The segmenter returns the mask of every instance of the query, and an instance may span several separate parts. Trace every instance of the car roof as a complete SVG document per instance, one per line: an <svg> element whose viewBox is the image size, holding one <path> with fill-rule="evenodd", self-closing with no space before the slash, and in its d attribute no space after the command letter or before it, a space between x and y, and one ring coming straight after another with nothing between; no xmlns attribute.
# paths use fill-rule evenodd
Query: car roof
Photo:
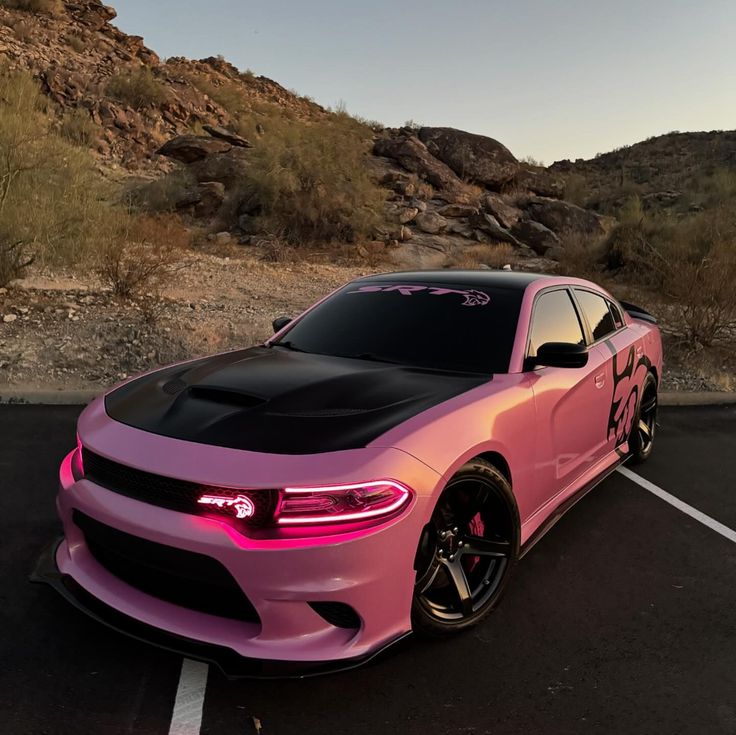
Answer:
<svg viewBox="0 0 736 735"><path fill-rule="evenodd" d="M367 276L356 280L360 281L383 282L395 282L399 277L402 282L427 284L432 283L447 285L478 286L496 287L525 290L529 284L544 279L553 279L550 275L515 271L491 270L455 270L443 269L435 270L403 271L386 273Z"/></svg>

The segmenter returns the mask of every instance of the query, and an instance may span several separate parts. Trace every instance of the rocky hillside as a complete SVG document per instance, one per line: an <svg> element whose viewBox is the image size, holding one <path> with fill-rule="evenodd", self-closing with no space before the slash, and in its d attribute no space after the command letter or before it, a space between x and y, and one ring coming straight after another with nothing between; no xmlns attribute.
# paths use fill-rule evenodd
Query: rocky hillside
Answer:
<svg viewBox="0 0 736 735"><path fill-rule="evenodd" d="M320 117L324 112L321 107L288 91L272 80L241 72L221 58L208 58L197 62L175 57L162 62L155 52L145 46L142 37L125 34L112 24L116 11L96 0L79 0L60 3L58 13L30 12L12 9L13 3L0 1L0 55L12 69L26 69L39 79L47 95L58 104L59 113L76 108L88 114L93 124L92 145L103 161L119 163L129 170L136 170L158 162L155 152L169 137L197 129L203 124L233 126L239 109L232 109L231 103L256 115L264 105L275 105L286 113L305 119ZM142 71L151 72L140 80L140 89L128 90L117 82Z"/></svg>
<svg viewBox="0 0 736 735"><path fill-rule="evenodd" d="M642 142L599 155L589 160L559 161L550 166L549 171L568 180L573 177L587 205L606 212L616 211L627 198L633 195L639 196L645 205L653 208L676 207L685 211L695 211L700 205L698 194L707 179L724 170L736 171L736 131L712 131L706 132L671 133L650 138Z"/></svg>
<svg viewBox="0 0 736 735"><path fill-rule="evenodd" d="M114 26L115 10L95 0L37 0L52 12L32 12L15 9L19 0L0 0L0 55L9 69L25 69L39 80L62 124L78 126L104 169L149 177L172 174L179 176L168 192L166 205L210 233L227 231L231 238L244 244L290 233L291 222L282 223L268 217L267 195L278 200L281 193L269 184L266 194L255 186L259 149L269 144L269 123L314 126L341 116L288 91L272 80L239 70L219 57L195 61L179 58L161 60L139 37L125 34ZM404 262L431 265L468 244L508 244L520 255L558 258L571 235L593 244L603 239L612 220L563 200L564 180L557 172L519 162L498 140L449 128L409 128L386 130L350 119L358 137L366 143L362 163L386 203L379 216L353 227L350 213L340 212L328 239L365 240L390 248L402 248ZM327 218L325 201L357 214L363 207L350 170L338 172L346 186L354 189L348 197L341 196L339 177L328 183L319 172L294 172L297 188L313 190L308 204L318 215ZM306 208L305 197L293 196L293 208ZM312 221L310 230L318 240L324 234ZM283 152L278 164L283 167L293 158ZM286 147L297 144L285 135Z"/></svg>

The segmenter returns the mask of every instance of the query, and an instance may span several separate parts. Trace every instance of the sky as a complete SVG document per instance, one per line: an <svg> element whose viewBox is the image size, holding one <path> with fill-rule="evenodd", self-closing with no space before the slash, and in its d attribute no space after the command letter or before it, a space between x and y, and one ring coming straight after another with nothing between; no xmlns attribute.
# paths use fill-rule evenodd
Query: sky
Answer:
<svg viewBox="0 0 736 735"><path fill-rule="evenodd" d="M180 55L197 58L221 54L238 67L272 79L329 107L344 102L349 112L395 127L409 120L425 125L446 125L490 136L504 143L518 158L530 156L547 164L563 158L585 158L665 132L736 128L736 2L732 0L608 0L370 0L361 3L348 0L110 0L118 11L117 26L128 33L144 36L147 45L163 57Z"/></svg>

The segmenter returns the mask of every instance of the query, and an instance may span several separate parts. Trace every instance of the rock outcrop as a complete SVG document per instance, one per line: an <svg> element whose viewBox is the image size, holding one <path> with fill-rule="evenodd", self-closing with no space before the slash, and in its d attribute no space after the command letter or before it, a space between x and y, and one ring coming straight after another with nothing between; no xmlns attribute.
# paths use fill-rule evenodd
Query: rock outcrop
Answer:
<svg viewBox="0 0 736 735"><path fill-rule="evenodd" d="M451 168L455 174L463 180L493 189L501 187L513 180L519 171L519 163L507 148L492 138L446 127L423 127L418 132L419 139L431 154Z"/></svg>

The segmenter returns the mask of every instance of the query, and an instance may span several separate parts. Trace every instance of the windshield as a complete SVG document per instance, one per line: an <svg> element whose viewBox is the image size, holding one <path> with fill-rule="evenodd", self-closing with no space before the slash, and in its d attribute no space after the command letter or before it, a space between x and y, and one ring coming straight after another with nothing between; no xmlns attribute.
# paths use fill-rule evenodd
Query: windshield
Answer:
<svg viewBox="0 0 736 735"><path fill-rule="evenodd" d="M517 324L523 290L433 283L403 283L399 279L395 283L362 281L349 284L308 313L273 344L304 352L381 361L424 368L485 373L507 373Z"/></svg>

